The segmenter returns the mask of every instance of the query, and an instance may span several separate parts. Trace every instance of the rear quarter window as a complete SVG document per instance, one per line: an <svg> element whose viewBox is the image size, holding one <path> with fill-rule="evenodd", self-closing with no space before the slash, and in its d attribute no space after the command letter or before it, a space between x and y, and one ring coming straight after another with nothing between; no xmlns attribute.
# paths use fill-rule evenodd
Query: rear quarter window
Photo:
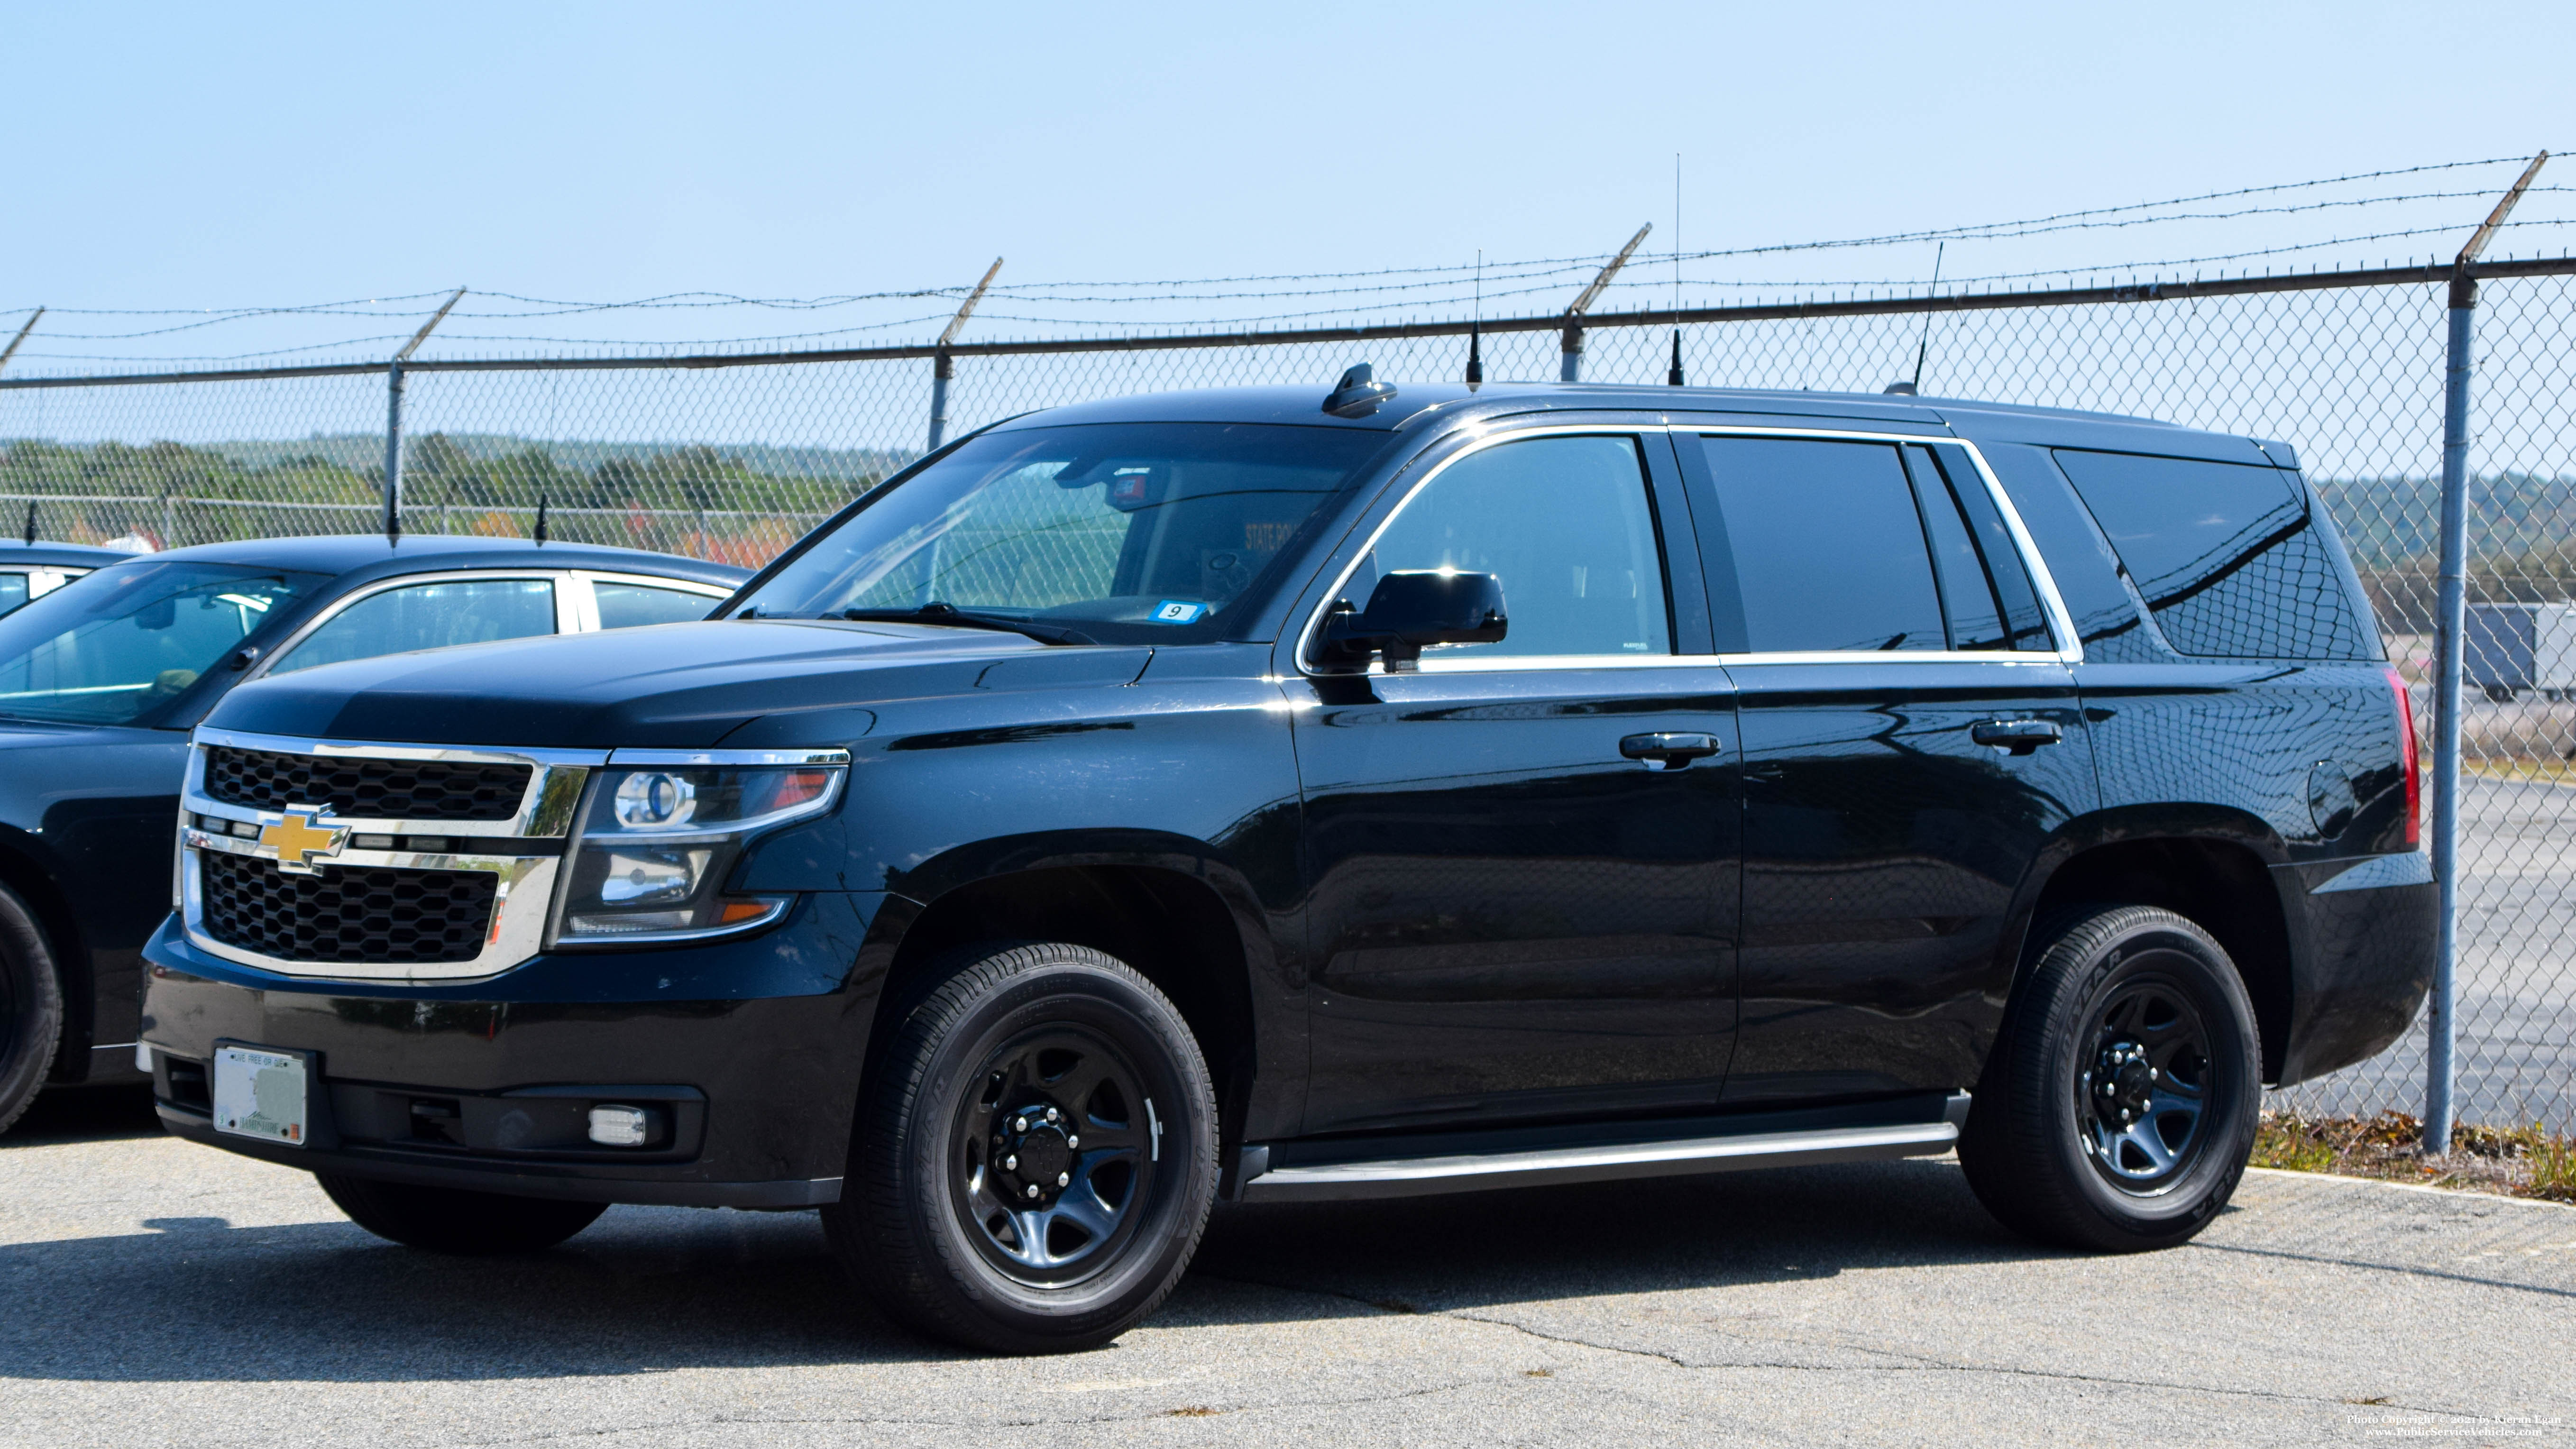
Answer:
<svg viewBox="0 0 2576 1449"><path fill-rule="evenodd" d="M2292 477L2268 466L2058 449L2054 457L2105 534L2170 647L2185 655L2235 658L2372 659L2378 656L2324 532L2310 519L2306 497Z"/></svg>

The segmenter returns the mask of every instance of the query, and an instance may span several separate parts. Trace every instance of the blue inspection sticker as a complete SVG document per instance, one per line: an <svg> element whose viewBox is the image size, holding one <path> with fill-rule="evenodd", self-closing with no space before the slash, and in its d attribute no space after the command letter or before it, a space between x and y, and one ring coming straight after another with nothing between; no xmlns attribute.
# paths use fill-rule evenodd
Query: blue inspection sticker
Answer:
<svg viewBox="0 0 2576 1449"><path fill-rule="evenodd" d="M1196 623L1207 611L1207 606L1202 603L1187 601L1165 600L1158 603L1149 617L1152 622L1182 625Z"/></svg>

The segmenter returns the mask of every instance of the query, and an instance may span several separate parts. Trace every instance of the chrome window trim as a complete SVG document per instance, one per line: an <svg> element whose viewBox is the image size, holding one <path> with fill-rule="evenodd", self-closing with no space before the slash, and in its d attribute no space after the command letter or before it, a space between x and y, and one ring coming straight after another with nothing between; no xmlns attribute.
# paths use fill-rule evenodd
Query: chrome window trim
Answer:
<svg viewBox="0 0 2576 1449"><path fill-rule="evenodd" d="M560 866L559 857L345 850L328 863L336 866L486 872L497 876L493 914L482 949L470 961L441 963L312 962L282 958L220 942L204 930L201 853L210 850L262 859L255 842L216 835L188 824L181 831L179 875L182 928L193 946L215 957L282 976L319 980L458 982L494 977L537 955L542 948Z"/></svg>
<svg viewBox="0 0 2576 1449"><path fill-rule="evenodd" d="M570 835L576 809L590 772L607 762L608 751L512 748L335 741L268 735L200 726L194 732L182 794L182 811L266 824L282 821L285 811L260 809L213 799L204 790L205 749L211 745L309 756L524 765L531 767L531 778L517 810L507 821L481 821L327 815L331 823L365 833L558 839Z"/></svg>
<svg viewBox="0 0 2576 1449"><path fill-rule="evenodd" d="M377 595L397 589L442 583L499 580L547 581L552 587L557 636L577 631L578 614L569 601L569 582L565 570L555 568L490 569L434 571L399 575L362 586L332 602L323 612L305 622L247 670L241 683L263 678L315 633L353 606ZM416 653L428 650L392 651L392 653ZM360 657L364 658L392 657L388 654Z"/></svg>
<svg viewBox="0 0 2576 1449"><path fill-rule="evenodd" d="M1655 422L1570 424L1517 429L1505 427L1469 440L1413 483L1324 592L1299 633L1293 662L1304 677L1329 677L1311 667L1308 653L1326 612L1385 531L1422 490L1459 460L1501 443L1551 435L1669 435L1775 437L1952 447L1964 451L1975 467L2031 579L2055 644L2053 651L1801 651L1652 655L1525 656L1513 659L1468 656L1443 659L1426 649L1414 673L1458 674L1560 669L1647 668L1716 664L2047 664L2070 667L2084 662L2081 643L2051 571L1995 473L1974 441L1952 435L1901 434L1842 428L1802 428L1665 421ZM1365 676L1346 677L1385 677L1383 665L1372 664Z"/></svg>

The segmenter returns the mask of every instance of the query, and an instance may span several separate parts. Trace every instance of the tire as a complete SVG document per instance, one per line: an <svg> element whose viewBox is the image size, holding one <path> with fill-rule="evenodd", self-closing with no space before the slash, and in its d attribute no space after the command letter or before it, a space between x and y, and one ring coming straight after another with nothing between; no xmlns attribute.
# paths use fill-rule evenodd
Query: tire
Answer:
<svg viewBox="0 0 2576 1449"><path fill-rule="evenodd" d="M555 1246L585 1229L607 1210L603 1203L533 1198L476 1191L412 1185L324 1173L316 1175L323 1190L350 1219L374 1235L405 1246L456 1255L481 1256L529 1253Z"/></svg>
<svg viewBox="0 0 2576 1449"><path fill-rule="evenodd" d="M5 1132L27 1109L44 1086L62 1041L64 1004L59 974L47 936L21 897L0 886L0 1132Z"/></svg>
<svg viewBox="0 0 2576 1449"><path fill-rule="evenodd" d="M2036 964L2020 990L1973 1101L1958 1153L1973 1191L1993 1215L2020 1234L2048 1243L2094 1251L2125 1252L2170 1247L2189 1240L2224 1207L2240 1179L2255 1136L2262 1086L2255 1018L2240 975L2222 947L2195 923L2162 908L2080 907L2034 929Z"/></svg>
<svg viewBox="0 0 2576 1449"><path fill-rule="evenodd" d="M842 1266L891 1317L925 1334L994 1353L1057 1353L1101 1346L1156 1310L1185 1271L1207 1222L1217 1183L1217 1115L1209 1073L1197 1043L1173 1003L1131 967L1084 946L1042 943L978 948L941 970L895 1022L862 1095L842 1200L822 1210L828 1239Z"/></svg>

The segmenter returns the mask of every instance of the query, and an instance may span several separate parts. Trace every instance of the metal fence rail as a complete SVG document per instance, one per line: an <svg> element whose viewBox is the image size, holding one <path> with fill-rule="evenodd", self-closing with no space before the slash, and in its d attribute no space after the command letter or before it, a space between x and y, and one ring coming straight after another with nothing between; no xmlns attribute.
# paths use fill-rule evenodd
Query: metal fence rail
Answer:
<svg viewBox="0 0 2576 1449"><path fill-rule="evenodd" d="M1357 360L1395 381L1462 376L1469 323L1444 322L1311 331L934 345L764 355L415 361L403 364L401 526L411 532L525 535L542 501L555 535L755 564L914 456L928 438L938 373L951 435L1036 406L1163 389L1275 381L1322 387ZM2392 660L2417 687L2418 721L2432 721L2448 264L2123 287L1844 299L1586 317L1578 337L1586 380L1663 384L1678 327L1682 368L1691 384L1875 393L1921 366L1922 394L2144 415L2191 426L2291 440L2341 528L2376 604ZM373 531L385 505L387 363L181 374L0 378L0 520L76 541L136 535L165 546L279 533ZM2463 1121L2576 1123L2576 909L2560 886L2576 869L2576 679L2470 689L2461 710L2456 1100ZM2576 598L2576 260L2481 264L2476 425L2468 449L2467 603L2544 606ZM2425 1097L2421 1025L2383 1057L2288 1095L2309 1108L2415 1110ZM1567 362L1561 314L1482 321L1479 348L1488 379L1557 379ZM2473 682L2497 672L2471 648Z"/></svg>

